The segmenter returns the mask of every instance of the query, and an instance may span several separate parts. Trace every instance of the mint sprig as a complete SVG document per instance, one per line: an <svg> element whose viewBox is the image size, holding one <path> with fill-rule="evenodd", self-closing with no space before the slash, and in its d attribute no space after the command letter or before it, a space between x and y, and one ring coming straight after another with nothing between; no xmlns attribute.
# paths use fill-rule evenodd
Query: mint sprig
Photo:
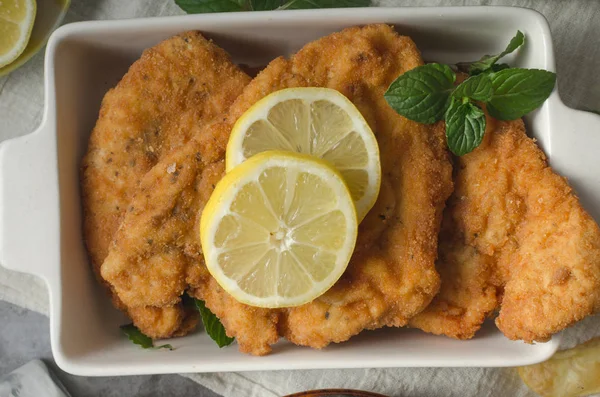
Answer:
<svg viewBox="0 0 600 397"><path fill-rule="evenodd" d="M194 299L195 305L200 313L204 326L207 333L217 344L221 348L230 345L235 339L226 335L225 329L218 317L207 308L204 301L198 299Z"/></svg>
<svg viewBox="0 0 600 397"><path fill-rule="evenodd" d="M403 74L392 83L384 95L387 102L400 114L412 120L422 123L431 124L442 118L448 106L450 97L454 87L456 76L450 67L446 65L433 63L415 68Z"/></svg>
<svg viewBox="0 0 600 397"><path fill-rule="evenodd" d="M201 316L204 327L207 333L217 344L221 348L230 345L234 340L234 338L228 337L224 327L217 316L210 311L202 300L196 299L185 293L181 297L184 305L189 307L193 306L198 310ZM153 340L142 332L132 323L120 326L120 329L128 336L129 340L145 349L156 349L167 348L172 351L173 347L169 344L158 346L154 346Z"/></svg>
<svg viewBox="0 0 600 397"><path fill-rule="evenodd" d="M446 65L433 63L418 67L399 76L390 86L384 96L389 105L399 114L409 119L420 123L431 124L445 119L448 148L458 157L473 151L482 141L486 128L485 114L477 102L486 103L490 115L501 120L513 120L521 117L542 105L552 92L556 82L556 74L544 70L511 68L507 65L497 63L503 56L514 51L524 43L524 36L519 30L504 51L497 55L486 55L479 61L469 64L471 76L455 87L456 74Z"/></svg>
<svg viewBox="0 0 600 397"><path fill-rule="evenodd" d="M371 5L371 0L175 0L175 2L181 9L189 14L204 13L243 11L260 11L271 10L302 9L337 8L362 7L367 7Z"/></svg>
<svg viewBox="0 0 600 397"><path fill-rule="evenodd" d="M131 342L140 346L145 349L157 349L166 348L173 351L173 347L169 344L166 344L158 346L154 346L153 340L151 338L144 334L136 327L132 324L128 324L120 326L121 330L126 334Z"/></svg>
<svg viewBox="0 0 600 397"><path fill-rule="evenodd" d="M501 120L513 120L521 117L542 105L545 100L549 97L555 85L556 79L556 74L544 70L534 69L528 69L512 68L503 70L499 72L491 74L491 80L493 88L493 95L487 106L488 112L494 117Z"/></svg>
<svg viewBox="0 0 600 397"><path fill-rule="evenodd" d="M371 3L371 0L291 0L284 2L279 6L271 9L279 10L292 9L338 8L370 7Z"/></svg>
<svg viewBox="0 0 600 397"><path fill-rule="evenodd" d="M481 143L485 132L486 123L485 114L482 109L473 103L467 100L453 100L445 116L446 122L446 133L448 145L453 148L452 151L456 156L461 156L471 151Z"/></svg>
<svg viewBox="0 0 600 397"><path fill-rule="evenodd" d="M474 75L486 72L489 70L491 70L498 60L507 55L515 51L525 43L525 36L521 31L517 31L516 35L512 38L505 50L499 54L495 55L485 55L478 61L471 63L469 69L469 74Z"/></svg>
<svg viewBox="0 0 600 397"><path fill-rule="evenodd" d="M488 74L478 74L480 75L473 76L467 79L452 91L452 96L456 98L468 98L473 100L486 102L490 100L494 93L492 80Z"/></svg>
<svg viewBox="0 0 600 397"><path fill-rule="evenodd" d="M281 1L279 0L251 0L250 3L252 7L252 10L259 11L269 10L273 10L277 8L281 5Z"/></svg>
<svg viewBox="0 0 600 397"><path fill-rule="evenodd" d="M175 3L184 11L189 14L206 13L224 12L247 11L253 10L250 1L244 0L175 0Z"/></svg>

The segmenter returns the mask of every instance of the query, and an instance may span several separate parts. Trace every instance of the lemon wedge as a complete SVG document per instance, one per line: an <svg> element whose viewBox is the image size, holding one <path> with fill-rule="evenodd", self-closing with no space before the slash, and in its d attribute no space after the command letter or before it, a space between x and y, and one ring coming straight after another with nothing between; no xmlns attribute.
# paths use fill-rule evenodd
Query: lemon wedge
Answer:
<svg viewBox="0 0 600 397"><path fill-rule="evenodd" d="M307 154L323 159L332 165L341 173L349 188L355 204L359 221L363 219L376 201L379 191L381 179L381 170L377 140L364 118L352 102L339 92L333 89L309 87L310 88L293 88L277 91L260 100L241 116L234 125L227 147L226 162L227 172L254 155L269 150L281 150Z"/></svg>
<svg viewBox="0 0 600 397"><path fill-rule="evenodd" d="M34 22L37 8L35 0L0 0L0 68L13 62L25 49L30 37Z"/></svg>
<svg viewBox="0 0 600 397"><path fill-rule="evenodd" d="M227 173L217 185L202 213L200 224L200 237L207 268L223 289L239 301L253 306L274 308L298 306L314 299L329 289L345 271L355 246L358 224L354 205L349 191L340 174L325 162L309 156L279 151L267 151L253 157Z"/></svg>

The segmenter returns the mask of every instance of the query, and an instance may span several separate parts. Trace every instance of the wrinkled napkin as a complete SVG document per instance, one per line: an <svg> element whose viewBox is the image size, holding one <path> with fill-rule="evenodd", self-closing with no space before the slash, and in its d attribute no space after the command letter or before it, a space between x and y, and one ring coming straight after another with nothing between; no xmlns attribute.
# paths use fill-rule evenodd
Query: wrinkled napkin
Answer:
<svg viewBox="0 0 600 397"><path fill-rule="evenodd" d="M26 364L3 376L0 376L0 397L70 397L70 395L59 381L50 371L42 361L38 360L33 360Z"/></svg>
<svg viewBox="0 0 600 397"><path fill-rule="evenodd" d="M474 368L377 369L272 371L238 373L190 374L181 375L193 380L226 397L277 397L294 392L317 388L342 387L370 390L392 396L431 397L483 397L495 395L514 396L535 396L522 383L514 369ZM536 9L545 15L550 22L556 54L559 91L564 102L573 108L600 111L600 47L597 42L600 35L600 1L588 0L555 1L528 0L380 0L377 5L386 6L514 5ZM43 106L43 54L39 53L23 67L0 80L0 141L32 132L40 123ZM132 18L183 14L172 0L132 0L74 1L64 23L84 20ZM0 299L48 315L47 292L42 282L34 277L6 270L0 267ZM564 333L563 348L570 347L600 334L600 315L586 320Z"/></svg>

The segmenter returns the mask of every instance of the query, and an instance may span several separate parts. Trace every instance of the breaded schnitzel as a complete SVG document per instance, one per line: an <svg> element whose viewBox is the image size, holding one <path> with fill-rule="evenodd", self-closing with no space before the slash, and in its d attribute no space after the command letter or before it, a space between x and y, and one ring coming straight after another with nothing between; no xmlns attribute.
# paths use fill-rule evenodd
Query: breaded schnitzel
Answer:
<svg viewBox="0 0 600 397"><path fill-rule="evenodd" d="M411 325L432 333L463 339L472 338L484 320L499 308L496 324L507 337L528 342L548 340L551 335L600 309L600 231L597 224L585 211L565 179L554 173L547 164L545 156L532 139L528 138L522 121L501 122L488 117L486 134L481 145L471 153L456 159L455 189L444 214L437 267L442 279L441 291L426 310L411 321Z"/></svg>
<svg viewBox="0 0 600 397"><path fill-rule="evenodd" d="M87 153L82 162L82 182L84 213L84 232L86 243L96 274L100 274L99 268L108 254L109 247L142 177L167 154L186 143L197 126L209 122L228 108L250 79L231 62L225 51L203 38L199 32L187 32L164 41L145 51L140 59L134 63L118 85L107 93L103 100L98 121L91 135ZM182 327L184 313L180 306L168 308L150 307L130 307L115 297L114 304L126 311L144 333L154 337L164 337L183 332L195 325L196 314Z"/></svg>
<svg viewBox="0 0 600 397"><path fill-rule="evenodd" d="M366 328L403 325L426 306L439 289L439 278L434 267L437 248L437 237L443 206L452 189L451 167L445 147L444 128L421 125L399 116L386 104L383 94L390 83L400 74L422 64L421 57L412 40L398 35L387 25L373 25L360 28L350 28L308 44L289 60L277 58L249 84L232 106L226 119L200 130L188 144L166 156L143 179L100 271L128 307L160 306L177 304L183 291L190 285L192 295L206 302L206 306L220 318L229 335L237 338L241 351L257 355L267 354L282 335L297 344L321 348L332 342L344 341ZM233 124L249 107L268 94L280 89L306 86L328 87L338 90L350 99L362 113L377 137L381 151L382 187L377 204L361 224L356 251L344 276L333 288L315 301L296 308L273 310L251 307L238 302L222 290L206 269L199 244L199 219L201 210L224 172L225 147Z"/></svg>

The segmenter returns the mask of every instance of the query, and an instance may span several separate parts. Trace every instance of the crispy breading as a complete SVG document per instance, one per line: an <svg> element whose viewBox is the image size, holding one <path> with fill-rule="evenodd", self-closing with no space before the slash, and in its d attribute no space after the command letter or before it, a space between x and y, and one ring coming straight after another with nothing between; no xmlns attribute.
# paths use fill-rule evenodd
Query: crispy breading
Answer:
<svg viewBox="0 0 600 397"><path fill-rule="evenodd" d="M105 95L96 125L91 135L87 153L83 160L81 173L84 214L84 236L95 272L99 276L99 269L108 254L109 246L143 176L166 155L187 142L195 129L225 112L250 79L231 62L225 51L207 40L198 32L187 32L164 41L145 51L140 59L134 63L118 85ZM145 333L154 337L166 337L185 329L193 328L190 324L198 315L190 311L190 320L184 322L183 307L179 304L170 307L163 313L156 307L144 309L137 307L133 310L113 295L115 305L124 310Z"/></svg>
<svg viewBox="0 0 600 397"><path fill-rule="evenodd" d="M236 337L242 351L258 355L267 354L281 334L297 344L321 348L332 342L344 341L366 328L403 325L426 306L438 290L439 278L434 266L437 249L437 237L443 206L452 189L451 166L445 148L445 138L441 126L429 127L410 121L396 114L386 103L383 94L389 84L400 74L422 64L420 55L411 39L396 34L390 26L372 25L361 28L350 28L308 44L289 60L277 58L249 84L231 108L226 119L197 132L188 144L167 156L144 177L118 232L101 272L124 302L131 307L177 304L183 291L190 286L192 295L205 301L208 308L220 318L230 336ZM380 146L383 175L382 190L377 203L360 227L357 249L344 276L329 292L314 301L296 308L273 310L255 308L237 302L224 291L208 273L203 263L198 226L201 210L224 171L223 162L226 144L233 124L249 107L268 94L282 88L316 86L333 88L344 94L357 106L376 134Z"/></svg>
<svg viewBox="0 0 600 397"><path fill-rule="evenodd" d="M503 122L488 117L486 134L481 145L471 153L456 160L455 189L444 215L437 267L442 279L441 291L428 308L411 321L412 325L429 332L464 339L472 338L485 319L498 309L497 325L507 337L528 342L547 340L552 335L595 311L600 310L600 229L582 207L566 179L553 172L535 141L527 137L522 120Z"/></svg>

